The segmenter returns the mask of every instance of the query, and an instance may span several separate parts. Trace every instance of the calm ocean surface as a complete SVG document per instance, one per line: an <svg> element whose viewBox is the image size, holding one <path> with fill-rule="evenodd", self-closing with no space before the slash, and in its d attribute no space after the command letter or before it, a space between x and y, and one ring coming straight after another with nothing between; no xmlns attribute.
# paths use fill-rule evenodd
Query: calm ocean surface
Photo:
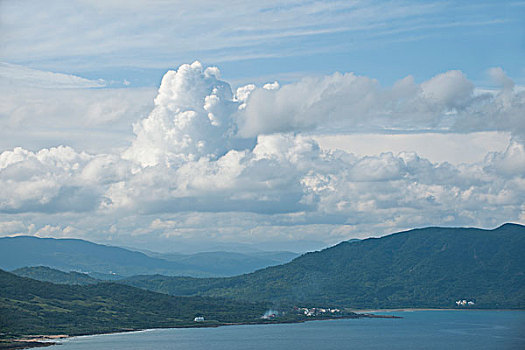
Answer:
<svg viewBox="0 0 525 350"><path fill-rule="evenodd" d="M163 329L104 335L78 337L65 340L61 345L45 348L54 350L115 349L191 349L195 350L204 349L232 350L269 349L277 350L284 349L435 349L525 349L525 311L420 311L386 312L380 313L400 316L404 319L356 319L317 321L295 324L234 326L212 328Z"/></svg>

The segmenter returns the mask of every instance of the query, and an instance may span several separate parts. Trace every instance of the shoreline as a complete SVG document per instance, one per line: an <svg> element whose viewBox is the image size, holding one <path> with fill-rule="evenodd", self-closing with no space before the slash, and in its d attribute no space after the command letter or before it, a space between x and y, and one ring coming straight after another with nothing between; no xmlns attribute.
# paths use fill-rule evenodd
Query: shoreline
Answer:
<svg viewBox="0 0 525 350"><path fill-rule="evenodd" d="M46 347L59 344L58 340L69 338L69 336L64 334L57 335L30 335L19 338L7 339L0 339L0 349L24 349L40 347Z"/></svg>
<svg viewBox="0 0 525 350"><path fill-rule="evenodd" d="M347 309L353 312L359 313L376 312L404 312L425 311L521 311L525 311L525 309L493 309L471 308L397 308L379 309L376 308L372 309Z"/></svg>
<svg viewBox="0 0 525 350"><path fill-rule="evenodd" d="M168 327L149 328L141 329L126 329L115 331L88 334L72 335L60 334L62 335L40 335L28 336L12 339L11 343L16 347L10 347L7 349L25 349L41 347L45 347L62 344L58 340L63 340L84 337L102 336L112 334L121 334L135 332L144 332L162 329L204 328L214 328L228 326L253 325L269 325L286 324L303 323L313 321L321 321L347 319L374 318L380 318L399 319L403 317L388 315L377 315L362 313L364 314L322 318L324 317L284 321L267 322L261 321L239 322L230 323L190 324Z"/></svg>
<svg viewBox="0 0 525 350"><path fill-rule="evenodd" d="M390 309L348 309L358 314L346 316L323 318L324 317L303 319L290 321L262 322L258 321L227 323L205 324L190 324L168 327L149 328L139 329L124 329L116 331L103 332L99 333L72 335L39 335L29 336L13 339L12 343L21 346L5 348L6 349L26 349L40 347L46 347L61 344L60 340L64 340L82 337L87 337L100 336L112 334L118 334L153 331L163 329L201 328L214 328L228 326L253 325L270 325L287 324L302 323L314 321L322 321L348 319L374 318L379 319L402 319L403 317L391 315L378 315L372 313L387 312L404 312L427 311L519 311L524 312L524 309L482 309L430 308L394 308Z"/></svg>

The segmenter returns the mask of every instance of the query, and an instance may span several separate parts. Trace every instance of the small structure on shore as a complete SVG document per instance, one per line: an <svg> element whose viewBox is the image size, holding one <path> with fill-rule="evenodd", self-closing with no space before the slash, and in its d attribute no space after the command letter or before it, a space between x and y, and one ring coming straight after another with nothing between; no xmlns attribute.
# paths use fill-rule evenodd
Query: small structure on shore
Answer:
<svg viewBox="0 0 525 350"><path fill-rule="evenodd" d="M206 319L202 316L198 316L194 318L194 322L204 322L205 320Z"/></svg>
<svg viewBox="0 0 525 350"><path fill-rule="evenodd" d="M458 307L473 306L475 305L475 302L470 300L468 301L464 299L465 300L458 300L455 302Z"/></svg>
<svg viewBox="0 0 525 350"><path fill-rule="evenodd" d="M313 308L305 307L294 307L294 309L297 313L301 313L309 317L321 316L334 315L339 315L342 313L340 309L336 308L325 308L311 307Z"/></svg>

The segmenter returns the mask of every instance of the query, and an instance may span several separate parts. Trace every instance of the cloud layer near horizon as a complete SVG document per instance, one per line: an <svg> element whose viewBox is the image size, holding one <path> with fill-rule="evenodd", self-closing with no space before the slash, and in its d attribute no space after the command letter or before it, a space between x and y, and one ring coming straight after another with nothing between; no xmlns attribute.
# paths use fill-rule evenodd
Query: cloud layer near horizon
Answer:
<svg viewBox="0 0 525 350"><path fill-rule="evenodd" d="M180 222L168 218L193 212L219 216L223 213L253 213L257 222L274 227L315 225L344 225L392 230L430 224L452 225L494 226L507 221L525 221L525 151L524 147L525 113L525 92L514 87L511 80L499 69L490 72L501 85L500 91L479 92L461 71L444 72L418 85L410 76L388 88L381 87L377 81L350 73L305 79L289 85L268 84L262 87L248 85L233 91L228 83L221 80L219 69L195 63L167 72L163 79L150 114L133 125L135 136L129 147L121 152L90 154L65 146L42 149L34 152L19 148L0 153L0 212L7 214L90 215L105 216L105 230L118 230L111 224L112 218L143 215L142 232L161 232L167 236L181 229ZM482 162L454 166L447 163L434 163L413 153L390 153L361 157L341 151L323 151L312 137L303 132L331 132L335 130L351 132L409 132L427 130L436 132L507 131L514 137L505 151L488 154ZM11 220L0 226L4 233L36 232L36 228ZM342 230L336 234L337 239L343 239L349 232ZM230 224L238 231L248 229L242 224Z"/></svg>

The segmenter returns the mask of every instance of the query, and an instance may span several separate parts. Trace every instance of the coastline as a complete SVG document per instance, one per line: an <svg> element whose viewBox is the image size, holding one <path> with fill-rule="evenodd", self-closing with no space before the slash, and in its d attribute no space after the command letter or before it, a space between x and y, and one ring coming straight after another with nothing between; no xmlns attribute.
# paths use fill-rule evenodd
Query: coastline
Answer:
<svg viewBox="0 0 525 350"><path fill-rule="evenodd" d="M347 309L352 312L359 313L382 312L404 312L425 311L521 311L525 311L525 309L510 309L500 308L496 309L474 308L394 308L390 309Z"/></svg>
<svg viewBox="0 0 525 350"><path fill-rule="evenodd" d="M357 314L338 317L320 317L282 321L275 320L271 321L256 321L228 323L212 323L208 324L202 323L196 324L192 323L177 325L169 327L148 328L140 329L125 329L98 333L71 335L40 335L26 336L9 340L9 346L6 340L0 341L0 350L7 349L27 349L31 348L44 347L61 344L60 340L70 339L80 337L87 337L136 332L143 332L164 329L195 328L213 328L227 326L250 325L270 325L285 324L302 323L314 321L322 321L346 319L375 318L386 319L403 319L400 316L375 314L383 312L405 312L428 311L518 311L525 312L523 309L478 309L438 308L394 308L390 309L350 309Z"/></svg>
<svg viewBox="0 0 525 350"><path fill-rule="evenodd" d="M69 336L64 334L58 335L30 335L18 338L8 339L0 339L0 349L8 349L12 350L33 348L40 347L45 347L60 344L58 340L69 338Z"/></svg>
<svg viewBox="0 0 525 350"><path fill-rule="evenodd" d="M213 323L207 324L203 323L178 325L170 327L165 327L138 329L126 329L115 331L88 334L70 335L60 334L62 335L42 335L26 336L19 338L12 339L7 347L2 347L0 342L0 350L5 349L27 349L31 348L44 347L61 344L58 340L70 339L80 337L89 337L102 335L128 333L135 332L143 332L161 329L199 328L213 328L227 326L250 325L267 325L284 324L303 323L313 321L321 321L347 319L372 318L380 318L399 319L403 317L388 315L379 315L363 313L355 315L350 315L338 317L317 317L304 319L280 321L277 320L269 321L260 320L247 322L221 323Z"/></svg>

